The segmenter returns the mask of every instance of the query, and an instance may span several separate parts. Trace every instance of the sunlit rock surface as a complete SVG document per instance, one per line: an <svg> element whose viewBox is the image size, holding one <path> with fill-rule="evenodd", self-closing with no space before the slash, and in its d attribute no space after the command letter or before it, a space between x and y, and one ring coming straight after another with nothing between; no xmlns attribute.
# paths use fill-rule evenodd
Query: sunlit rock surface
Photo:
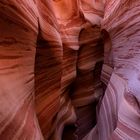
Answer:
<svg viewBox="0 0 140 140"><path fill-rule="evenodd" d="M107 86L103 99L99 106L98 119L96 127L83 139L86 140L90 140L94 139L101 140L138 140L140 136L140 97L139 93L140 89L139 71L140 73L139 64L139 60L140 52L139 54L140 40L140 1L138 0L130 1L132 0L124 0L120 1L112 0L111 1L107 0L105 6L105 10L101 28L102 28L104 36L104 50L105 48L104 55L104 64L103 68L102 79Z"/></svg>
<svg viewBox="0 0 140 140"><path fill-rule="evenodd" d="M140 0L48 0L0 0L0 140L138 140L140 136L140 89L139 62L140 32Z"/></svg>

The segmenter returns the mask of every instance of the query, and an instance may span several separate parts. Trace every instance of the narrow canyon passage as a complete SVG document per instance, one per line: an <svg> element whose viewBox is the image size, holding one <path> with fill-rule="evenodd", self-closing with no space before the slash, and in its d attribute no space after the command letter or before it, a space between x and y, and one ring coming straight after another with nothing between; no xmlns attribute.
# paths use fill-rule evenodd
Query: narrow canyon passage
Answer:
<svg viewBox="0 0 140 140"><path fill-rule="evenodd" d="M140 0L0 0L0 140L140 140L140 65L139 61L140 55Z"/></svg>

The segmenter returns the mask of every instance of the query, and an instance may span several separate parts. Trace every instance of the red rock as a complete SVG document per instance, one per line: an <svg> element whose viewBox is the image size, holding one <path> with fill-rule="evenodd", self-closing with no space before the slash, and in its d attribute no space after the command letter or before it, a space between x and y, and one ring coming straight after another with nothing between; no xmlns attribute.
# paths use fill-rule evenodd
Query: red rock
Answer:
<svg viewBox="0 0 140 140"><path fill-rule="evenodd" d="M140 125L139 121L140 113L140 98L139 94L140 88L139 72L140 20L140 0L77 0L52 0L48 1L40 0L0 0L0 140L64 140L118 140L122 139L133 140L138 140L140 136Z"/></svg>

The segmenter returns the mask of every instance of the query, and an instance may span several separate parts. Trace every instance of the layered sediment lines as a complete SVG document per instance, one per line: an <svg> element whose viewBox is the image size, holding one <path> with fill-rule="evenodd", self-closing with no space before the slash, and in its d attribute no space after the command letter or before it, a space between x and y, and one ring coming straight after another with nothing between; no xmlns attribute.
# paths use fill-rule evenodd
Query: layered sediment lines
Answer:
<svg viewBox="0 0 140 140"><path fill-rule="evenodd" d="M138 140L140 136L139 109L139 82L139 48L140 44L139 40L140 32L140 1L122 0L123 1L107 0L50 0L46 1L42 0L14 0L4 1L0 0L0 106L0 140L68 140L118 140L122 139L133 140Z"/></svg>
<svg viewBox="0 0 140 140"><path fill-rule="evenodd" d="M140 122L138 121L140 116L140 101L139 90L140 92L139 85L140 84L139 77L139 49L140 44L139 40L140 36L140 17L139 19L140 11L140 0L134 1L128 0L118 1L112 0L106 2L105 7L104 17L102 23L102 27L104 35L105 43L104 47L105 53L105 63L103 68L102 79L107 86L107 88L99 109L97 125L84 139L85 140L99 139L100 140L125 140L123 139L131 140L135 140L139 139L140 135Z"/></svg>

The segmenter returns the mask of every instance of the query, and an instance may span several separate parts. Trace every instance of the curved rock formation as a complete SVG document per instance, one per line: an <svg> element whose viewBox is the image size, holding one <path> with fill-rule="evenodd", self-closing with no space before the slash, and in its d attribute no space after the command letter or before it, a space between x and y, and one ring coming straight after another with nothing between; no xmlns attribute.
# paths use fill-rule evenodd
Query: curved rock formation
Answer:
<svg viewBox="0 0 140 140"><path fill-rule="evenodd" d="M140 114L139 79L139 70L140 22L140 1L138 0L54 0L0 0L0 106L0 140L93 140L138 140L140 136L140 125L139 120Z"/></svg>
<svg viewBox="0 0 140 140"><path fill-rule="evenodd" d="M105 8L104 17L102 23L102 27L105 38L105 64L103 68L102 78L107 87L106 91L99 109L98 117L98 121L96 127L83 139L86 140L98 139L101 140L135 140L139 139L140 133L140 122L138 121L140 116L140 108L139 103L140 100L138 92L140 91L139 88L139 62L138 60L139 56L139 52L138 48L140 45L139 39L140 31L140 17L139 19L140 11L140 0L134 1L128 0L118 1L112 0L110 1L106 1Z"/></svg>

